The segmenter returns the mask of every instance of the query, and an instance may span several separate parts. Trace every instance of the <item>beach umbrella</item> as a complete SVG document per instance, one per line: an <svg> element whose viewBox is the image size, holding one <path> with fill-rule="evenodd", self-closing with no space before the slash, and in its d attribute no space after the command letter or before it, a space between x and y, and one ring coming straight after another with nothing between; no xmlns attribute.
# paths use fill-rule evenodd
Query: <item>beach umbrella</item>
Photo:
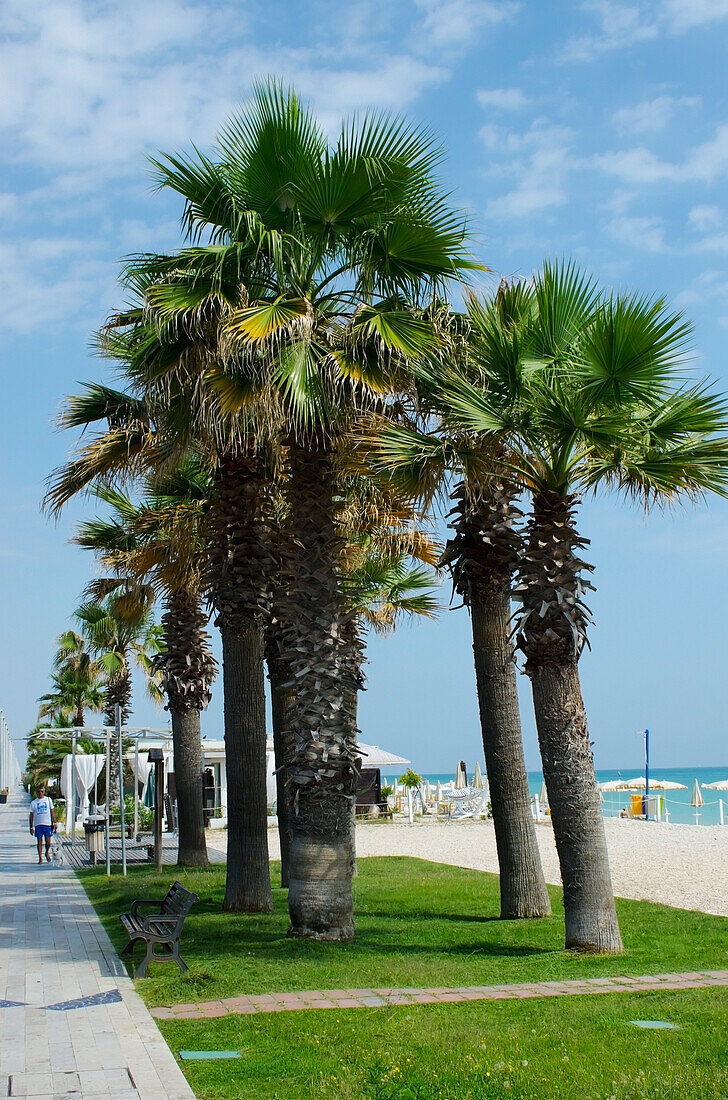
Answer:
<svg viewBox="0 0 728 1100"><path fill-rule="evenodd" d="M438 780L436 784L435 795L436 800L438 803L442 801L442 786L440 781Z"/></svg>
<svg viewBox="0 0 728 1100"><path fill-rule="evenodd" d="M149 809L155 809L155 795L154 768L150 768L143 796L143 805Z"/></svg>
<svg viewBox="0 0 728 1100"><path fill-rule="evenodd" d="M691 806L697 809L703 806L704 800L700 791L698 780L695 778L692 790L691 799Z"/></svg>
<svg viewBox="0 0 728 1100"><path fill-rule="evenodd" d="M544 806L548 805L548 795L545 780L542 780L538 796L540 805Z"/></svg>
<svg viewBox="0 0 728 1100"><path fill-rule="evenodd" d="M707 783L702 784L703 789L715 790L724 791L728 791L728 779L726 779L711 783L705 784Z"/></svg>
<svg viewBox="0 0 728 1100"><path fill-rule="evenodd" d="M606 782L600 785L601 791L638 790L644 791L646 787L646 778L643 776L627 779L619 779ZM668 790L687 789L686 785L672 781L655 778L651 776L649 780L649 786L650 790Z"/></svg>
<svg viewBox="0 0 728 1100"><path fill-rule="evenodd" d="M476 761L474 772L473 781L473 787L479 789L484 789L484 783L482 774L479 762Z"/></svg>
<svg viewBox="0 0 728 1100"><path fill-rule="evenodd" d="M455 778L455 789L465 789L468 785L466 767L465 762L461 760L457 767Z"/></svg>

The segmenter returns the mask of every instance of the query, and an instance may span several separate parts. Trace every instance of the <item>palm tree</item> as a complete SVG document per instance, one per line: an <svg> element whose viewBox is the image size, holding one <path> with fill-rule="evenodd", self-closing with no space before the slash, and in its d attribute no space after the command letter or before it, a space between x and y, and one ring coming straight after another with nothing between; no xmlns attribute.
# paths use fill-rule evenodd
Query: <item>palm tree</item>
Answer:
<svg viewBox="0 0 728 1100"><path fill-rule="evenodd" d="M56 514L72 496L94 484L122 484L147 472L172 473L196 442L205 449L210 468L211 485L199 536L206 544L203 586L215 609L223 643L226 755L227 761L229 840L224 909L231 911L268 911L272 906L267 841L265 700L263 683L261 626L267 607L267 585L275 560L267 538L266 513L270 494L264 454L254 439L249 445L235 420L228 422L222 409L216 418L214 387L199 402L169 379L159 388L152 377L161 365L186 371L194 360L205 361L206 335L200 336L195 318L188 325L147 323L142 307L118 316L98 340L101 352L120 361L131 381L129 390L121 391L94 384L68 400L60 421L63 427L83 428L103 424L51 478L45 505ZM214 371L214 364L205 370L204 383Z"/></svg>
<svg viewBox="0 0 728 1100"><path fill-rule="evenodd" d="M424 432L414 423L385 423L377 425L370 439L370 459L398 482L428 501L447 483L448 471L460 477L451 495L450 526L453 532L441 560L452 576L454 588L470 611L482 740L491 796L491 806L499 865L501 919L534 918L549 915L551 906L541 865L530 804L518 702L511 616L512 577L518 565L521 541L518 530L520 486L498 460L502 444L447 425L445 431ZM443 334L442 344L427 370L421 371L419 405L425 416L442 418L448 403L439 399L439 370L480 379L487 369L490 397L506 414L518 397L518 373L513 370L511 331L529 305L522 287L501 285L495 298L484 306L471 297L466 316L440 314L439 326Z"/></svg>
<svg viewBox="0 0 728 1100"><path fill-rule="evenodd" d="M208 303L207 318L216 312L221 347L235 349L232 369L218 359L214 382L229 408L249 406L254 399L278 421L287 456L291 524L296 533L293 556L284 564L289 590L281 610L281 647L297 689L289 714L294 756L289 768L295 792L289 899L292 935L345 941L353 935L351 880L353 861L348 825L356 784L356 730L343 701L356 687L346 661L343 628L347 613L339 581L337 455L358 408L401 386L406 357L419 354L433 339L430 327L409 309L472 264L464 251L464 221L447 206L433 170L441 154L427 133L383 117L368 117L345 126L334 149L293 94L271 84L257 88L252 105L229 123L218 140L219 159L168 157L157 163L158 181L185 198L185 224L193 242L208 233L211 245L189 248L163 262L157 257L137 263L133 273L158 279L146 289L147 304L164 320L181 320ZM245 504L239 487L233 510ZM251 633L247 649L259 647Z"/></svg>
<svg viewBox="0 0 728 1100"><path fill-rule="evenodd" d="M540 746L564 890L567 948L616 953L622 946L613 898L599 797L578 674L578 659L585 644L589 615L583 599L592 567L580 557L588 542L577 530L576 519L581 492L611 486L651 503L713 491L725 494L728 476L725 405L702 386L678 387L690 327L658 301L636 296L604 296L572 266L546 266L534 280L525 321L511 330L512 366L522 385L519 401L506 408L498 401L499 376L489 377L489 364L481 361L482 377L478 385L454 373L440 391L449 424L502 447L501 470L531 494L532 506L519 563L518 645L526 657L526 672L531 680Z"/></svg>
<svg viewBox="0 0 728 1100"><path fill-rule="evenodd" d="M209 495L209 477L193 455L172 474L147 479L143 501L137 506L119 490L97 487L95 495L113 510L110 521L98 520L80 525L73 541L99 554L105 567L113 571L123 585L130 580L143 584L150 582L164 596L165 608L162 618L162 646L153 663L162 678L172 725L179 820L178 864L186 866L207 866L202 797L202 760L200 714L211 698L210 685L216 671L205 627L207 619L201 608L201 545L199 531L203 507Z"/></svg>
<svg viewBox="0 0 728 1100"><path fill-rule="evenodd" d="M156 701L161 701L160 679L153 666L154 658L160 649L160 627L153 622L154 593L151 589L141 592L133 585L127 584L119 588L117 579L94 581L96 592L103 598L83 603L74 614L83 634L106 674L104 718L106 726L112 728L115 724L116 705L120 706L122 726L126 724L130 715L132 686L132 661L144 672L148 694ZM119 765L116 753L112 753L109 780L110 797L113 803L119 796Z"/></svg>
<svg viewBox="0 0 728 1100"><path fill-rule="evenodd" d="M57 639L58 649L54 661L55 672L52 677L55 689L40 698L39 717L53 717L59 712L73 717L75 726L82 727L85 723L85 710L102 710L104 701L102 669L92 658L86 647L85 639L72 630L67 630Z"/></svg>

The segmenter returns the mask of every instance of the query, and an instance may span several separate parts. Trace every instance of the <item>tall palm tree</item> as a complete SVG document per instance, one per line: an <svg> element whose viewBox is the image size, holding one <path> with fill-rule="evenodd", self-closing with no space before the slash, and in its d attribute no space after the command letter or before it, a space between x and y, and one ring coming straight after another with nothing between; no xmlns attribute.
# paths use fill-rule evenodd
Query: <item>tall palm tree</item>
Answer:
<svg viewBox="0 0 728 1100"><path fill-rule="evenodd" d="M333 149L295 95L271 84L257 88L251 107L233 118L218 139L218 159L167 157L157 163L158 182L184 196L186 226L194 245L167 259L140 260L135 275L154 273L157 281L146 289L146 302L163 319L179 321L209 302L207 317L216 311L221 347L236 349L231 370L218 360L214 382L229 408L259 402L277 419L287 455L291 520L297 538L285 569L289 584L281 614L283 654L297 688L289 714L295 756L290 764L294 806L289 901L292 935L345 941L353 935L351 884L353 861L348 825L356 784L356 730L342 700L356 688L346 661L342 628L347 614L339 582L337 454L359 407L401 386L406 356L418 355L433 338L429 326L409 309L472 264L464 249L464 220L449 209L433 171L441 155L429 134L385 117L368 117L345 126ZM249 650L258 648L253 634L245 641ZM211 243L197 248L196 241L207 234ZM233 508L245 505L239 491Z"/></svg>
<svg viewBox="0 0 728 1100"><path fill-rule="evenodd" d="M201 545L199 531L203 507L209 495L209 476L192 455L184 464L170 474L146 479L144 500L137 506L120 490L98 487L95 495L111 508L111 519L84 523L78 528L74 542L99 554L105 567L115 573L124 584L128 577L142 584L150 582L166 601L161 621L163 646L152 662L161 676L172 725L179 824L178 864L188 866L207 866L202 795L202 759L200 714L211 698L210 685L217 668L209 649L209 637L204 628L207 620L201 608Z"/></svg>
<svg viewBox="0 0 728 1100"><path fill-rule="evenodd" d="M154 670L153 661L160 648L160 629L153 619L154 592L149 588L141 594L135 585L128 584L119 589L117 579L95 581L97 594L103 598L83 603L74 614L83 634L106 674L104 718L107 728L115 725L116 705L120 707L122 725L127 724L131 711L132 681L132 663L136 664L143 672L148 694L157 702L162 701L158 674ZM110 799L118 801L120 777L117 754L112 752L109 779Z"/></svg>
<svg viewBox="0 0 728 1100"><path fill-rule="evenodd" d="M439 314L442 343L427 369L420 371L419 411L430 431L424 431L415 423L379 423L370 438L370 460L411 491L428 501L441 492L453 474L459 479L451 495L453 506L448 516L453 534L442 557L442 565L449 569L457 592L470 612L482 741L491 797L491 806L499 865L500 913L502 919L535 918L550 914L550 901L543 874L531 810L520 721L511 615L511 589L522 543L518 531L520 485L501 465L502 440L485 439L441 421L448 407L438 393L447 385L437 381L440 371L480 379L487 368L490 396L506 416L518 398L519 374L513 367L513 329L528 308L528 296L520 286L501 286L493 299L484 306L471 297L466 316ZM432 430L433 418L440 428Z"/></svg>
<svg viewBox="0 0 728 1100"><path fill-rule="evenodd" d="M150 324L141 306L117 317L99 339L99 350L121 363L130 383L126 391L105 386L87 385L83 393L68 399L60 425L85 430L97 426L69 462L52 475L45 506L57 513L72 496L94 484L122 485L145 473L174 471L194 444L204 449L212 478L199 536L205 544L202 585L215 610L222 638L228 799L229 839L224 909L234 911L267 911L272 907L267 841L265 708L260 630L267 607L268 575L273 575L275 558L268 542L266 516L270 494L264 453L253 433L249 441L242 428L252 419L241 414L238 422L217 406L214 385L204 389L214 372L214 362L206 371L199 401L175 383L174 370L182 372L206 361L208 338L199 332L195 317L188 323ZM164 385L153 376L161 370Z"/></svg>
<svg viewBox="0 0 728 1100"><path fill-rule="evenodd" d="M581 556L588 542L578 531L576 520L581 492L605 486L642 498L646 504L714 491L725 494L728 482L727 408L703 385L681 386L689 326L660 301L636 296L602 296L573 266L546 265L533 281L531 307L523 323L512 329L512 364L522 383L520 400L506 409L498 400L499 377L489 378L486 362L479 384L454 374L440 390L451 425L502 447L501 470L531 494L532 506L519 563L518 645L526 657L526 672L531 680L540 746L564 890L566 946L588 951L617 952L622 946L614 905L599 797L577 667L590 620L584 597L592 567Z"/></svg>

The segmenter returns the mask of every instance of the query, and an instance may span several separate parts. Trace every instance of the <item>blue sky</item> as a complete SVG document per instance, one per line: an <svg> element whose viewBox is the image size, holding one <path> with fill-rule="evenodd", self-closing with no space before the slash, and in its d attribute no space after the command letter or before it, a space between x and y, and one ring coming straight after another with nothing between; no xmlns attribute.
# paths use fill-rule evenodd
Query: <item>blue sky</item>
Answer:
<svg viewBox="0 0 728 1100"><path fill-rule="evenodd" d="M402 112L433 127L448 147L444 178L472 220L477 253L493 272L481 280L485 289L500 275L527 275L546 257L573 256L604 284L665 295L695 322L694 370L728 385L724 351L728 334L728 86L725 81L728 0L521 3L501 0L361 0L350 3L215 3L178 0L47 0L42 4L5 0L0 17L0 119L3 171L0 186L0 340L4 372L0 416L0 557L3 595L0 705L15 736L23 735L35 720L35 700L46 689L54 637L65 627L92 567L66 540L85 506L73 507L56 527L38 514L44 479L73 442L52 432L62 396L103 369L88 353L89 336L120 298L115 285L118 258L130 252L178 245L179 204L151 189L144 155L196 144L205 147L256 76L275 74L295 84L333 135L341 116L366 106ZM585 502L582 523L596 565L592 651L582 659L582 676L598 767L639 767L642 751L638 728L652 727L654 766L727 764L725 662L727 505L719 500L650 518L614 499ZM422 771L436 771L481 756L467 615L461 609L370 646L369 686L360 707L362 738L407 755ZM522 694L528 764L539 765L527 684ZM137 692L136 721L163 725L165 718ZM204 723L210 737L222 733L219 691Z"/></svg>

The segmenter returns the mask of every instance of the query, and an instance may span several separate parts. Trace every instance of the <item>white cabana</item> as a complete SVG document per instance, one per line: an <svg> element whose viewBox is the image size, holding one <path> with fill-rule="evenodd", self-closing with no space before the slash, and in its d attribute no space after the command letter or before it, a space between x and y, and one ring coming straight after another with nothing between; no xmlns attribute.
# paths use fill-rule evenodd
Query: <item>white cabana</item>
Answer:
<svg viewBox="0 0 728 1100"><path fill-rule="evenodd" d="M107 762L105 754L81 754L77 752L75 758L76 788L81 803L80 812L82 817L87 817L89 809L89 793Z"/></svg>
<svg viewBox="0 0 728 1100"><path fill-rule="evenodd" d="M67 812L67 820L69 824L76 813L76 799L79 804L79 815L85 817L88 812L89 800L88 793L93 786L104 766L106 761L105 754L87 754L78 746L74 757L71 753L63 758L61 769L60 785L62 793L66 800ZM73 767L75 775L71 772Z"/></svg>

